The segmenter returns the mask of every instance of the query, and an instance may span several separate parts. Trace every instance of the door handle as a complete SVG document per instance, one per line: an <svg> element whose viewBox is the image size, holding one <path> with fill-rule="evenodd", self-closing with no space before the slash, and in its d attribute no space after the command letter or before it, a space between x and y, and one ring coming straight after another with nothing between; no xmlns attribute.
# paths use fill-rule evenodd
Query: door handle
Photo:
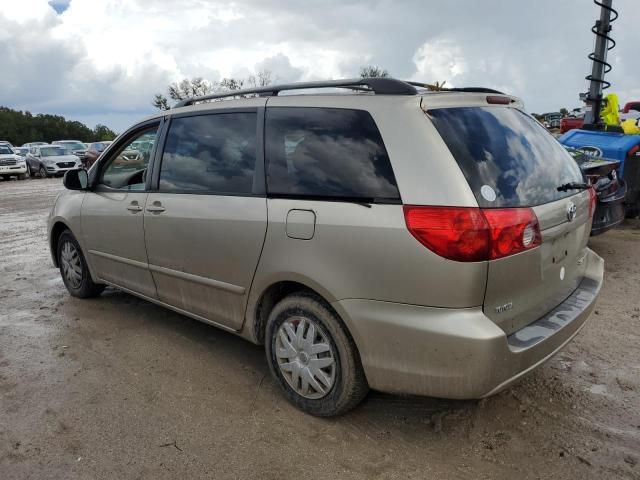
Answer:
<svg viewBox="0 0 640 480"><path fill-rule="evenodd" d="M134 204L133 202L125 208L128 208L126 209L132 212L139 212L143 210L143 208L135 202Z"/></svg>
<svg viewBox="0 0 640 480"><path fill-rule="evenodd" d="M146 209L149 212L156 213L160 213L165 211L165 208L163 207L159 204L152 204L154 205L147 206Z"/></svg>

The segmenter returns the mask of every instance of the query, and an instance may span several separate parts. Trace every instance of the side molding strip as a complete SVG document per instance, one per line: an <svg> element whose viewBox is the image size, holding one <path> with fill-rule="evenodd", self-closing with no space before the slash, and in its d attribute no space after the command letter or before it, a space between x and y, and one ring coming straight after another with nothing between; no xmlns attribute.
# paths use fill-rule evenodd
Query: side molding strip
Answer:
<svg viewBox="0 0 640 480"><path fill-rule="evenodd" d="M247 290L243 287L212 279L179 271L167 268L145 263L106 253L93 250L88 250L90 254L135 267L170 276L222 290L238 295L243 295Z"/></svg>

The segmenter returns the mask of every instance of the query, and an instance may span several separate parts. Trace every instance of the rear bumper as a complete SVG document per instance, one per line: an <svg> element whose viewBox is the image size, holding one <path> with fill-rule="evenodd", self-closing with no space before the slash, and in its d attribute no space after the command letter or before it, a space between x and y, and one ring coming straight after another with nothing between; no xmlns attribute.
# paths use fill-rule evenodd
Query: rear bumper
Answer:
<svg viewBox="0 0 640 480"><path fill-rule="evenodd" d="M509 336L483 314L481 307L465 309L443 309L357 299L343 300L332 304L348 325L358 347L367 378L371 387L380 391L459 399L481 398L497 393L546 361L568 343L581 329L593 309L603 281L604 262L597 254L588 249L588 264L584 278L577 289L561 304L542 318Z"/></svg>

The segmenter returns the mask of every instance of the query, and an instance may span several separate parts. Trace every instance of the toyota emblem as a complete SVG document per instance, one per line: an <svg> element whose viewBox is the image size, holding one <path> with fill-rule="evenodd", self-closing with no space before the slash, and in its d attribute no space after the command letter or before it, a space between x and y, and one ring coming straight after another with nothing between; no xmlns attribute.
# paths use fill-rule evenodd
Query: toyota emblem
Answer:
<svg viewBox="0 0 640 480"><path fill-rule="evenodd" d="M567 207L567 218L569 222L573 221L576 217L577 209L576 205L572 202L570 202Z"/></svg>

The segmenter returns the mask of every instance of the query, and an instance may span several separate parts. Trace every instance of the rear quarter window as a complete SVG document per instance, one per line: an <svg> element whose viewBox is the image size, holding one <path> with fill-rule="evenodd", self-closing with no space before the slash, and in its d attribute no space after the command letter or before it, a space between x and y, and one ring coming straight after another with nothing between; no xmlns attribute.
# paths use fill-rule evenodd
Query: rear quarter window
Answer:
<svg viewBox="0 0 640 480"><path fill-rule="evenodd" d="M273 195L335 199L363 199L394 203L399 203L400 197L390 161L379 131L371 115L367 111L329 108L285 107L272 107L267 109L266 122L266 148L268 192Z"/></svg>
<svg viewBox="0 0 640 480"><path fill-rule="evenodd" d="M437 130L457 162L481 207L507 207L536 206L574 195L576 191L558 192L557 187L568 182L583 182L583 176L577 164L557 140L532 118L517 109L498 107L458 107L430 110L428 114Z"/></svg>

